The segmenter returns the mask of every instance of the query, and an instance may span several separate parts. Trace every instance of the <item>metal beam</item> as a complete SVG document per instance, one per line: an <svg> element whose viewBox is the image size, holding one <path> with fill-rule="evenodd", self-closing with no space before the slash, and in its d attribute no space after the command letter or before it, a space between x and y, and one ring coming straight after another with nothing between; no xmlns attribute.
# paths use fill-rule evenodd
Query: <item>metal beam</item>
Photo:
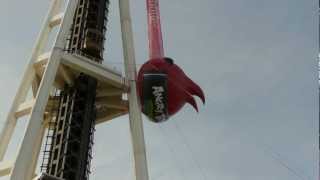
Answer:
<svg viewBox="0 0 320 180"><path fill-rule="evenodd" d="M18 107L21 103L25 101L27 94L36 75L33 67L34 63L38 57L40 52L44 47L48 39L51 28L49 26L49 22L52 16L57 13L61 4L61 0L54 0L52 2L46 18L42 28L37 39L35 47L33 49L31 57L23 76L12 105L8 114L7 118L0 135L0 161L3 160L6 151L10 140L12 136L17 120L15 117L15 113Z"/></svg>
<svg viewBox="0 0 320 180"><path fill-rule="evenodd" d="M56 26L61 24L64 14L65 13L60 13L54 16L53 17L50 22L50 25L48 25L52 28Z"/></svg>
<svg viewBox="0 0 320 180"><path fill-rule="evenodd" d="M35 76L33 81L32 82L32 89L33 97L35 98L38 91L39 86L41 81L39 77L37 76Z"/></svg>
<svg viewBox="0 0 320 180"><path fill-rule="evenodd" d="M16 118L17 118L30 114L31 111L33 106L34 106L35 102L35 99L32 99L32 100L25 102L19 105L18 109L15 114Z"/></svg>
<svg viewBox="0 0 320 180"><path fill-rule="evenodd" d="M62 56L62 63L70 68L84 73L93 77L99 80L110 84L118 88L124 89L128 88L128 87L125 80L120 73L108 67L102 65L98 63L94 62L87 58L79 55L71 54L66 54Z"/></svg>
<svg viewBox="0 0 320 180"><path fill-rule="evenodd" d="M62 65L60 65L58 69L58 74L60 74L65 82L67 84L71 86L74 82L74 78L72 74L68 71L68 68Z"/></svg>
<svg viewBox="0 0 320 180"><path fill-rule="evenodd" d="M14 163L11 161L3 161L5 162L1 162L0 165L0 177L1 177L5 176L10 175L12 168Z"/></svg>
<svg viewBox="0 0 320 180"><path fill-rule="evenodd" d="M72 74L72 73L69 72L68 68L62 65L60 65L58 71L58 75L56 78L56 80L55 85L59 88L63 88L65 83L72 85L74 82L74 78ZM51 52L46 52L38 57L37 61L34 63L35 71L36 69L36 74L40 77L42 77L48 61L49 56L50 58Z"/></svg>
<svg viewBox="0 0 320 180"><path fill-rule="evenodd" d="M34 141L35 141L34 146L34 150L32 155L32 159L29 163L29 165L30 177L27 177L27 179L32 179L36 176L38 176L35 173L36 168L39 155L43 139L44 135L47 125L46 123L45 125L46 120L43 122L42 123L39 132L39 133Z"/></svg>
<svg viewBox="0 0 320 180"><path fill-rule="evenodd" d="M122 41L124 58L125 62L125 70L126 76L129 81L130 90L128 94L129 104L129 114L130 126L133 148L134 154L135 168L135 172L136 180L149 180L148 173L147 162L145 145L142 119L136 86L136 70L135 57L133 37L132 26L130 15L130 9L129 0L119 0L120 16L122 36Z"/></svg>
<svg viewBox="0 0 320 180"><path fill-rule="evenodd" d="M68 4L63 21L57 36L54 47L53 51L49 60L41 82L39 88L36 98L35 104L32 110L26 132L21 145L11 176L10 180L31 180L34 173L33 169L34 157L34 152L38 152L37 141L38 137L41 133L43 124L43 117L47 102L49 97L49 93L53 83L61 60L61 55L62 55L68 33L72 23L73 17L78 0L68 1Z"/></svg>
<svg viewBox="0 0 320 180"><path fill-rule="evenodd" d="M15 114L16 118L20 118L22 117L30 114L33 107L35 103L35 99L34 99L27 101L19 105L18 109ZM58 101L56 98L53 98L51 97L48 102L46 108L46 112L52 112L52 109L57 105Z"/></svg>
<svg viewBox="0 0 320 180"><path fill-rule="evenodd" d="M34 64L35 68L40 68L42 66L46 65L51 54L51 50L50 52L47 52L40 55L38 57Z"/></svg>

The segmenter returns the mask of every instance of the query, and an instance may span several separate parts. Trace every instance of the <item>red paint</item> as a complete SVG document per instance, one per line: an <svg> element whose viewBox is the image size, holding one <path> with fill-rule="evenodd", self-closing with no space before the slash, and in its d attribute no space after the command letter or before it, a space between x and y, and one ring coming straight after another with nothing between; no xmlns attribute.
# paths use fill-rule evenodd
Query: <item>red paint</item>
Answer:
<svg viewBox="0 0 320 180"><path fill-rule="evenodd" d="M194 95L198 96L205 104L205 99L204 94L201 88L189 78L186 75L181 68L180 68L175 64L170 63L164 59L152 59L143 65L140 70L138 76L138 92L140 97L142 97L143 74L151 72L158 73L166 73L168 76L168 108L169 116L171 116L178 112L187 102L194 107L198 112L198 108L195 100L193 96ZM142 98L139 99L142 101Z"/></svg>
<svg viewBox="0 0 320 180"><path fill-rule="evenodd" d="M160 15L159 4L158 0L146 0L147 2L148 25L148 30L149 50L149 58L151 59L164 57L163 41L162 36L161 26Z"/></svg>
<svg viewBox="0 0 320 180"><path fill-rule="evenodd" d="M159 4L158 0L147 0L148 26L149 48L149 60L142 66L138 74L138 78L137 87L141 102L142 102L142 97L143 74L152 72L157 73L166 73L168 76L168 110L169 116L171 116L178 112L187 102L194 107L198 112L198 108L195 100L193 96L198 96L205 104L205 99L204 94L201 88L188 77L186 75L181 68L174 64L172 59L164 57L163 43L162 36L160 18Z"/></svg>

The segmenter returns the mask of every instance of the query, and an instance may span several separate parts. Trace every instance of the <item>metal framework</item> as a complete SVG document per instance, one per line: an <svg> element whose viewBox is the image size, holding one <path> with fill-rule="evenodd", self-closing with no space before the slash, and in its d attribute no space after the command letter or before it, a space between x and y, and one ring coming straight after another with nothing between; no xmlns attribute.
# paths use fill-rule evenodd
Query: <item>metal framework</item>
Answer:
<svg viewBox="0 0 320 180"><path fill-rule="evenodd" d="M41 180L47 180L48 175L58 178L72 180L89 180L92 155L92 150L96 116L96 92L98 81L94 78L81 72L75 79L73 85L65 84L63 89L60 93L60 99L56 113L55 119L51 122L53 129L46 137L46 149L44 150L43 159L41 167L41 173L46 172L47 176L43 176ZM107 18L108 14L109 0L79 0L73 19L70 36L67 44L66 51L74 54L78 54L89 57L92 61L100 63L103 61L103 55ZM117 99L122 99L119 94Z"/></svg>
<svg viewBox="0 0 320 180"><path fill-rule="evenodd" d="M52 0L49 11L32 52L31 58L25 72L3 129L0 135L0 176L10 176L10 180L25 180L38 179L35 170L43 138L46 131L48 131L48 135L52 134L52 122L56 125L60 123L52 121L59 115L53 109L59 105L57 104L72 103L67 97L62 95L60 102L57 98L56 94L52 93L52 88L62 89L65 84L73 85L78 83L76 78L82 73L87 75L96 79L97 85L95 104L97 108L95 125L101 123L114 119L116 117L129 113L129 118L133 149L134 153L135 171L136 180L148 180L148 175L142 119L136 89L136 72L131 19L130 14L129 0L119 0L120 16L125 67L125 77L110 68L92 60L94 59L70 52L65 52L64 49L68 41L67 39L72 25L75 12L78 4L78 0L69 0L65 11L61 13L61 8L62 0ZM24 116L29 116L27 128L17 156L13 161L7 162L2 161L6 152L18 119ZM53 48L51 52L42 52L48 42L48 38L54 27L60 27L54 42ZM27 95L30 89L33 91L33 99L27 101ZM123 93L128 93L128 101L121 99Z"/></svg>

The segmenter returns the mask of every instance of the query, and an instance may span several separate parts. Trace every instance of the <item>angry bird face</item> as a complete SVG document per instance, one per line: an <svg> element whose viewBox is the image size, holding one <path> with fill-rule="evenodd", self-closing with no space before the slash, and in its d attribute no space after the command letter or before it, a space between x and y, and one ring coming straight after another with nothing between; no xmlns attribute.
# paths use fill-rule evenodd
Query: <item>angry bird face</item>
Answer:
<svg viewBox="0 0 320 180"><path fill-rule="evenodd" d="M148 73L149 74L153 74L151 73L157 74L162 73L167 75L167 97L168 113L169 117L173 115L179 111L185 104L185 103L189 103L198 113L198 107L195 100L193 96L197 96L201 99L204 104L205 102L205 97L203 92L201 88L188 77L186 75L181 68L177 66L171 58L160 58L156 59L152 59L147 62L143 64L138 74L138 80L137 85L138 91L140 98L141 103L143 104L143 84L144 74ZM145 113L143 109L141 110Z"/></svg>

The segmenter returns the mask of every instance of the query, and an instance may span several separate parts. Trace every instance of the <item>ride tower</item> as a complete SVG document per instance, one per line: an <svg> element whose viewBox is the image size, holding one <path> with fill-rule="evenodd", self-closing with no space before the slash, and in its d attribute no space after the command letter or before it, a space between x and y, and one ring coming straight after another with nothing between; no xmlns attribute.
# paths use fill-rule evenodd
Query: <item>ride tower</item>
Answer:
<svg viewBox="0 0 320 180"><path fill-rule="evenodd" d="M0 176L10 176L10 180L29 180L33 179L48 180L56 179L71 180L89 180L90 165L94 131L95 125L111 120L117 117L128 113L134 154L136 180L148 180L148 176L143 128L139 102L137 97L135 58L130 13L129 0L119 0L120 16L122 36L125 71L125 76L109 67L102 64L109 0L69 0L66 4L66 9L62 8L63 0L52 0L49 11L39 35L15 98L0 136ZM18 120L25 116L29 117L28 125L16 158L12 161L3 161L6 152ZM49 37L54 28L59 28L50 52L43 52L47 45ZM45 140L43 156L41 167L42 174L36 175L35 171L43 140ZM32 99L27 99L29 90L32 90ZM123 94L127 94L128 100L122 98Z"/></svg>

